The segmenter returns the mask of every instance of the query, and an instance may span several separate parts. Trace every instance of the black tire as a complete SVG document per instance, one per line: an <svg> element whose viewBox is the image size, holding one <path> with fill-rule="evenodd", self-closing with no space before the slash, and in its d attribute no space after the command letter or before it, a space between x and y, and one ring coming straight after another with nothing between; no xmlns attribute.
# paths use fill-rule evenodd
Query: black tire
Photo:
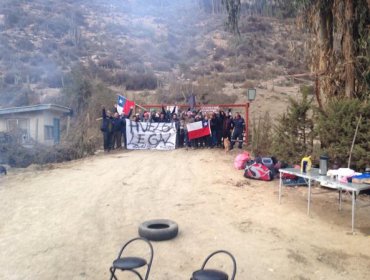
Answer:
<svg viewBox="0 0 370 280"><path fill-rule="evenodd" d="M161 241L168 240L172 239L176 237L178 233L178 224L173 221L165 219L154 219L156 220L151 220L144 222L140 225L138 230L139 236L147 239L153 241Z"/></svg>

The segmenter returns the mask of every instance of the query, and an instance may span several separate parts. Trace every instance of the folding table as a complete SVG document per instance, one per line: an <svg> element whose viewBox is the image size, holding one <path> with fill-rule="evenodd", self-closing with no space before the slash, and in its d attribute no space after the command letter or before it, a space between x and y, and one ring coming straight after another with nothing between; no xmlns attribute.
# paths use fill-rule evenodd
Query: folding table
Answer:
<svg viewBox="0 0 370 280"><path fill-rule="evenodd" d="M283 169L279 169L280 174L279 191L279 203L281 203L282 187L282 174L289 174L304 178L308 180L308 198L307 215L311 214L310 213L311 194L312 182L313 180L328 187L338 190L339 194L339 210L341 210L342 202L342 192L347 191L351 193L352 197L352 233L354 233L355 214L356 202L357 197L361 191L365 190L370 189L370 184L347 183L343 183L333 179L327 176L323 176L319 174L319 169L314 168L304 173L299 169L295 168L287 168Z"/></svg>

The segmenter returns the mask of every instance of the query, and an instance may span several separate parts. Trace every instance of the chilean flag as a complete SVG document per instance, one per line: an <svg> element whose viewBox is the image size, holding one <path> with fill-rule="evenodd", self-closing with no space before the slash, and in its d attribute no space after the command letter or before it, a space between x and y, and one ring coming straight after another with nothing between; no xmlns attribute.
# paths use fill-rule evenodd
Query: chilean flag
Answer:
<svg viewBox="0 0 370 280"><path fill-rule="evenodd" d="M198 138L209 135L211 134L210 125L209 127L209 122L197 121L199 122L195 122L187 124L188 136L189 140L195 139Z"/></svg>
<svg viewBox="0 0 370 280"><path fill-rule="evenodd" d="M135 106L135 102L133 101L131 101L122 96L119 95L118 97L117 106L117 112L121 115L123 112L126 115L128 115L130 111L130 108Z"/></svg>

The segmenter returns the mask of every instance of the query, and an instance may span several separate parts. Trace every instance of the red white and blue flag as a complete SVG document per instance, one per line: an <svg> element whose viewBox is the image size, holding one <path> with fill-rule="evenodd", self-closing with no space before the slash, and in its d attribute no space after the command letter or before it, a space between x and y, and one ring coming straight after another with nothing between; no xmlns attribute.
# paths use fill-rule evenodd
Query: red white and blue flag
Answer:
<svg viewBox="0 0 370 280"><path fill-rule="evenodd" d="M188 136L189 140L190 140L210 135L211 133L209 122L197 121L199 122L195 122L187 124Z"/></svg>
<svg viewBox="0 0 370 280"><path fill-rule="evenodd" d="M117 112L121 115L123 112L126 115L128 115L130 111L131 107L133 107L135 106L135 102L133 101L131 101L124 97L119 95L118 97L117 106Z"/></svg>

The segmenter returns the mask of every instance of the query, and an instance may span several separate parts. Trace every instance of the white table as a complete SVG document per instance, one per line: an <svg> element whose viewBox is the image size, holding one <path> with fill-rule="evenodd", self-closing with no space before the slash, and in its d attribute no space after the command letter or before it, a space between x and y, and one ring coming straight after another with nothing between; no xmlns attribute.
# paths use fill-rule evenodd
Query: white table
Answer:
<svg viewBox="0 0 370 280"><path fill-rule="evenodd" d="M342 192L347 191L351 193L352 197L352 233L354 233L355 213L356 203L356 199L359 193L364 190L370 189L370 184L345 183L334 180L327 176L319 175L319 169L314 168L304 174L301 170L296 168L286 168L284 169L279 169L280 174L279 191L279 203L281 203L282 185L282 173L289 174L304 178L308 180L308 206L307 215L311 214L310 213L311 192L312 181L316 181L330 188L338 190L339 194L339 208L341 211L342 199Z"/></svg>

